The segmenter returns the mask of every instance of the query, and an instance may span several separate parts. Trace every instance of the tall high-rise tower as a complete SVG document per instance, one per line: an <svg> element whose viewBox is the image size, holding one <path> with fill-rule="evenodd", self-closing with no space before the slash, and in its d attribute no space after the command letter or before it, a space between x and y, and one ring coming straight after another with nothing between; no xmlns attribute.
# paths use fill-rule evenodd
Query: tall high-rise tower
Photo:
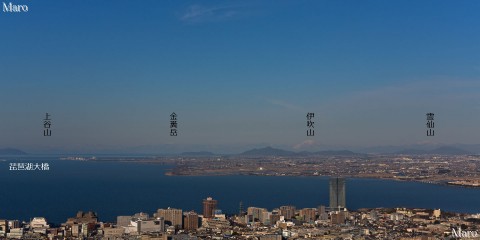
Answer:
<svg viewBox="0 0 480 240"><path fill-rule="evenodd" d="M330 183L329 181L330 189L330 207L332 210L338 208L342 208L346 207L345 192L346 192L345 187L345 178L340 178L336 177L334 178L330 178Z"/></svg>
<svg viewBox="0 0 480 240"><path fill-rule="evenodd" d="M243 207L243 203L244 202L240 201L239 206L239 216L243 216L244 212Z"/></svg>
<svg viewBox="0 0 480 240"><path fill-rule="evenodd" d="M203 217L206 218L211 218L214 216L214 212L217 207L217 200L213 200L212 197L208 197L208 198L203 200Z"/></svg>

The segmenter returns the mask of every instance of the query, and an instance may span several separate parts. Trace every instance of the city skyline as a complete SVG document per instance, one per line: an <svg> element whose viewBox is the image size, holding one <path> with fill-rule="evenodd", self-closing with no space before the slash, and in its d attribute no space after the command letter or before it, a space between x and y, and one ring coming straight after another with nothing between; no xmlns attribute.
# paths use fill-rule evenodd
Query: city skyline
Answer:
<svg viewBox="0 0 480 240"><path fill-rule="evenodd" d="M478 14L480 3L469 1L407 1L395 2L373 1L319 1L311 2L277 1L213 1L185 3L148 1L148 8L127 1L105 2L100 3L92 1L50 3L30 1L28 13L0 13L0 26L8 33L2 38L6 47L0 56L2 77L0 92L0 107L2 111L0 147L11 147L34 153L77 152L124 153L126 148L130 152L177 152L202 150L226 153L239 152L253 147L272 146L298 150L347 149L391 145L438 144L479 144L478 131L480 97L476 91L480 86L479 33L475 28L480 22ZM426 136L425 113L435 113L435 137ZM315 113L315 136L307 137L305 115L310 112ZM42 121L46 113L52 114L52 137L44 137ZM178 136L170 137L170 115L174 111L178 116Z"/></svg>
<svg viewBox="0 0 480 240"><path fill-rule="evenodd" d="M195 239L205 236L234 239L249 239L255 236L261 240L273 240L306 238L325 239L368 239L372 238L413 240L463 237L469 238L478 237L478 227L475 223L480 219L480 214L466 214L445 212L440 209L410 208L403 207L387 208L382 207L353 210L327 209L321 205L316 208L307 208L297 209L293 205L277 207L271 211L267 209L252 206L248 208L248 212L230 215L219 213L209 217L200 215L193 211L185 211L175 208L159 209L152 216L145 212L141 212L130 215L116 216L116 222L105 222L100 220L96 212L90 211L86 212L78 211L75 217L70 217L62 224L52 224L44 217L35 217L28 222L11 219L0 219L0 237L5 237L13 239L42 239L46 237L58 239L82 239L89 237L99 239L152 239L162 240L173 239Z"/></svg>

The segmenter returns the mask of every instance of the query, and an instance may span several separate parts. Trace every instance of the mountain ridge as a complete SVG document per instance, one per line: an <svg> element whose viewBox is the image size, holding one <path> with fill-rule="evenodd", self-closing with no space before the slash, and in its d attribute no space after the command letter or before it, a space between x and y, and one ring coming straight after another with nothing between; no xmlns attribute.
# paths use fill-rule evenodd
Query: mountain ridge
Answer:
<svg viewBox="0 0 480 240"><path fill-rule="evenodd" d="M13 148L1 148L0 151L0 155L27 155L27 153L21 150Z"/></svg>

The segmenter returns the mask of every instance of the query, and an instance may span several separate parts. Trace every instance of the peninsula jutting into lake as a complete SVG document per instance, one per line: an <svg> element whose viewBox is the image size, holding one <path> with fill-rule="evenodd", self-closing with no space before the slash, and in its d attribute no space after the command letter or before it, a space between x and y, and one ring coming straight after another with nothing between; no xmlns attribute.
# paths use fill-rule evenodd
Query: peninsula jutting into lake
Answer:
<svg viewBox="0 0 480 240"><path fill-rule="evenodd" d="M165 173L170 176L200 176L233 175L284 176L338 176L362 178L375 178L410 181L416 181L439 184L449 184L457 186L474 187L480 187L480 155L466 153L454 148L442 148L421 154L417 153L367 154L356 153L346 150L340 151L294 152L269 147L247 151L240 154L221 155L209 152L190 152L171 156L129 157L72 157L63 159L90 161L110 161L133 162L156 164L166 164L174 166L171 170Z"/></svg>

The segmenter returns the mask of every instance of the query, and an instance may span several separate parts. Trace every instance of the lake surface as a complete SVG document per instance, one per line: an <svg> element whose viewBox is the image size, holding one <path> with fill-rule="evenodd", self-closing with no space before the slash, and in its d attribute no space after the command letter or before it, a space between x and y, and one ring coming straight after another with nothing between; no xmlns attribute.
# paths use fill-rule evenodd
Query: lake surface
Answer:
<svg viewBox="0 0 480 240"><path fill-rule="evenodd" d="M172 207L202 212L202 199L210 196L218 200L220 209L227 213L238 213L239 202L243 200L244 210L249 206L264 207L270 209L285 205L294 205L298 208L313 207L320 205L328 205L329 183L327 177L281 177L259 176L165 176L164 172L170 167L161 165L132 163L74 161L60 160L52 156L30 157L0 157L0 175L0 219L11 219L28 220L33 217L44 216L50 222L58 224L64 222L78 211L96 211L101 221L116 221L117 215L132 215L138 212L146 212L151 214L159 208ZM351 209L381 207L399 207L438 208L448 211L472 213L480 213L480 189L388 180L349 178L346 183L346 194L347 208ZM42 163L49 163L50 171L9 171L9 162Z"/></svg>

